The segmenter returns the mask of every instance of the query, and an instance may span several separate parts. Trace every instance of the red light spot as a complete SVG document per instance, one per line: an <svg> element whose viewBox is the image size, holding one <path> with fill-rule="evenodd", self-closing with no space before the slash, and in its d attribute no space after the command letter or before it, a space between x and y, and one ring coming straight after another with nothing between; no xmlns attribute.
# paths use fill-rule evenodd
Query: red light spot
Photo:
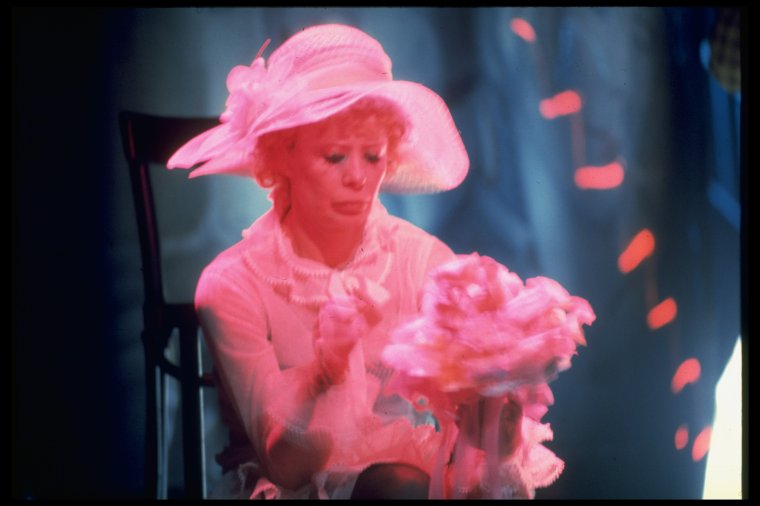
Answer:
<svg viewBox="0 0 760 506"><path fill-rule="evenodd" d="M616 161L607 165L597 167L593 166L586 166L576 169L574 179L577 186L582 189L597 189L601 190L614 188L618 186L623 182L624 176L624 171L622 165Z"/></svg>
<svg viewBox="0 0 760 506"><path fill-rule="evenodd" d="M675 446L677 450L681 450L685 448L688 443L689 435L688 431L688 427L686 424L682 424L677 430L675 434Z"/></svg>
<svg viewBox="0 0 760 506"><path fill-rule="evenodd" d="M706 454L709 451L711 435L711 427L707 425L696 437L692 449L692 459L696 462L701 460Z"/></svg>
<svg viewBox="0 0 760 506"><path fill-rule="evenodd" d="M690 358L681 363L674 375L671 384L671 389L674 394L679 393L687 384L696 382L699 378L701 374L701 367L699 361L694 358Z"/></svg>
<svg viewBox="0 0 760 506"><path fill-rule="evenodd" d="M671 322L677 316L677 304L673 298L667 298L649 311L647 318L647 323L651 330L657 329Z"/></svg>
<svg viewBox="0 0 760 506"><path fill-rule="evenodd" d="M553 119L559 116L567 115L576 113L581 110L582 103L580 95L576 91L569 90L559 93L553 97L542 100L539 107L540 113L545 119Z"/></svg>
<svg viewBox="0 0 760 506"><path fill-rule="evenodd" d="M510 23L510 27L514 33L526 41L532 43L536 41L536 35L534 30L532 26L525 19L519 18L513 18Z"/></svg>
<svg viewBox="0 0 760 506"><path fill-rule="evenodd" d="M622 273L627 274L637 267L644 259L652 254L655 246L655 242L653 234L647 229L643 229L634 237L626 248L619 257L618 262L619 269Z"/></svg>

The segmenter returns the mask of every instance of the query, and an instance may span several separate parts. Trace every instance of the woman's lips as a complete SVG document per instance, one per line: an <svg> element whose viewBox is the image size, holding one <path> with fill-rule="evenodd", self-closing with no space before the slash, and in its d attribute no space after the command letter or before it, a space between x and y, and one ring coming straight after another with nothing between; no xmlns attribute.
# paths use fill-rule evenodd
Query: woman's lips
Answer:
<svg viewBox="0 0 760 506"><path fill-rule="evenodd" d="M363 201L342 201L340 202L334 202L332 205L333 209L339 213L349 215L355 215L360 214L367 208L367 203Z"/></svg>

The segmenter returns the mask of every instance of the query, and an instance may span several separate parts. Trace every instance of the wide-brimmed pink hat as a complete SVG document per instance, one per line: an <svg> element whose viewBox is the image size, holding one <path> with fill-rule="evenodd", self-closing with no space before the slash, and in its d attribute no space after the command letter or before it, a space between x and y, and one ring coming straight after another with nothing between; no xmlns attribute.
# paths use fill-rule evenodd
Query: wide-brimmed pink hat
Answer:
<svg viewBox="0 0 760 506"><path fill-rule="evenodd" d="M469 161L465 148L447 106L439 95L419 83L392 80L391 62L379 42L360 30L346 25L329 24L306 28L291 37L272 53L267 65L261 55L266 43L250 66L235 66L228 75L227 86L230 92L225 111L220 117L221 124L193 138L179 149L168 161L168 168L191 168L201 164L189 177L224 173L253 177L257 172L256 139L263 134L320 121L348 107L363 97L374 96L390 100L406 116L407 130L397 149L396 169L387 176L381 187L382 191L405 193L430 193L451 189L460 184L468 171Z"/></svg>

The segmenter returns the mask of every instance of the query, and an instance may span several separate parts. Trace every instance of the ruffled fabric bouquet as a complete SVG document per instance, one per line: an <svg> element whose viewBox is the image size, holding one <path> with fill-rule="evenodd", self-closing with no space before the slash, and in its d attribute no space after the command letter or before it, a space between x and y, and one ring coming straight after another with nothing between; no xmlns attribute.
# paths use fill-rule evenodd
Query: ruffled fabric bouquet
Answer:
<svg viewBox="0 0 760 506"><path fill-rule="evenodd" d="M544 277L530 278L524 284L519 276L489 257L473 254L461 256L433 271L423 289L420 316L395 328L382 354L384 362L396 370L390 388L402 394L419 409L430 409L439 421L446 440L431 480L431 498L464 497L479 486L479 494L491 497L533 497L534 488L550 485L562 471L563 462L539 443L553 437L548 424L538 423L554 400L547 383L569 367L578 345L586 345L582 326L591 324L596 316L586 299L570 295L557 281Z"/></svg>

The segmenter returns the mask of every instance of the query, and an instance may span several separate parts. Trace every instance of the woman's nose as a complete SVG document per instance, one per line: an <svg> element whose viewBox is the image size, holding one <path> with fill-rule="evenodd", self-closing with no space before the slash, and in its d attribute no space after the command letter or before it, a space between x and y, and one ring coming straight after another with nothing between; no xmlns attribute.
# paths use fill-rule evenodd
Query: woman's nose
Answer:
<svg viewBox="0 0 760 506"><path fill-rule="evenodd" d="M366 171L361 160L356 156L350 156L345 165L345 169L343 174L342 181L345 186L356 189L362 189L366 183L367 179Z"/></svg>

